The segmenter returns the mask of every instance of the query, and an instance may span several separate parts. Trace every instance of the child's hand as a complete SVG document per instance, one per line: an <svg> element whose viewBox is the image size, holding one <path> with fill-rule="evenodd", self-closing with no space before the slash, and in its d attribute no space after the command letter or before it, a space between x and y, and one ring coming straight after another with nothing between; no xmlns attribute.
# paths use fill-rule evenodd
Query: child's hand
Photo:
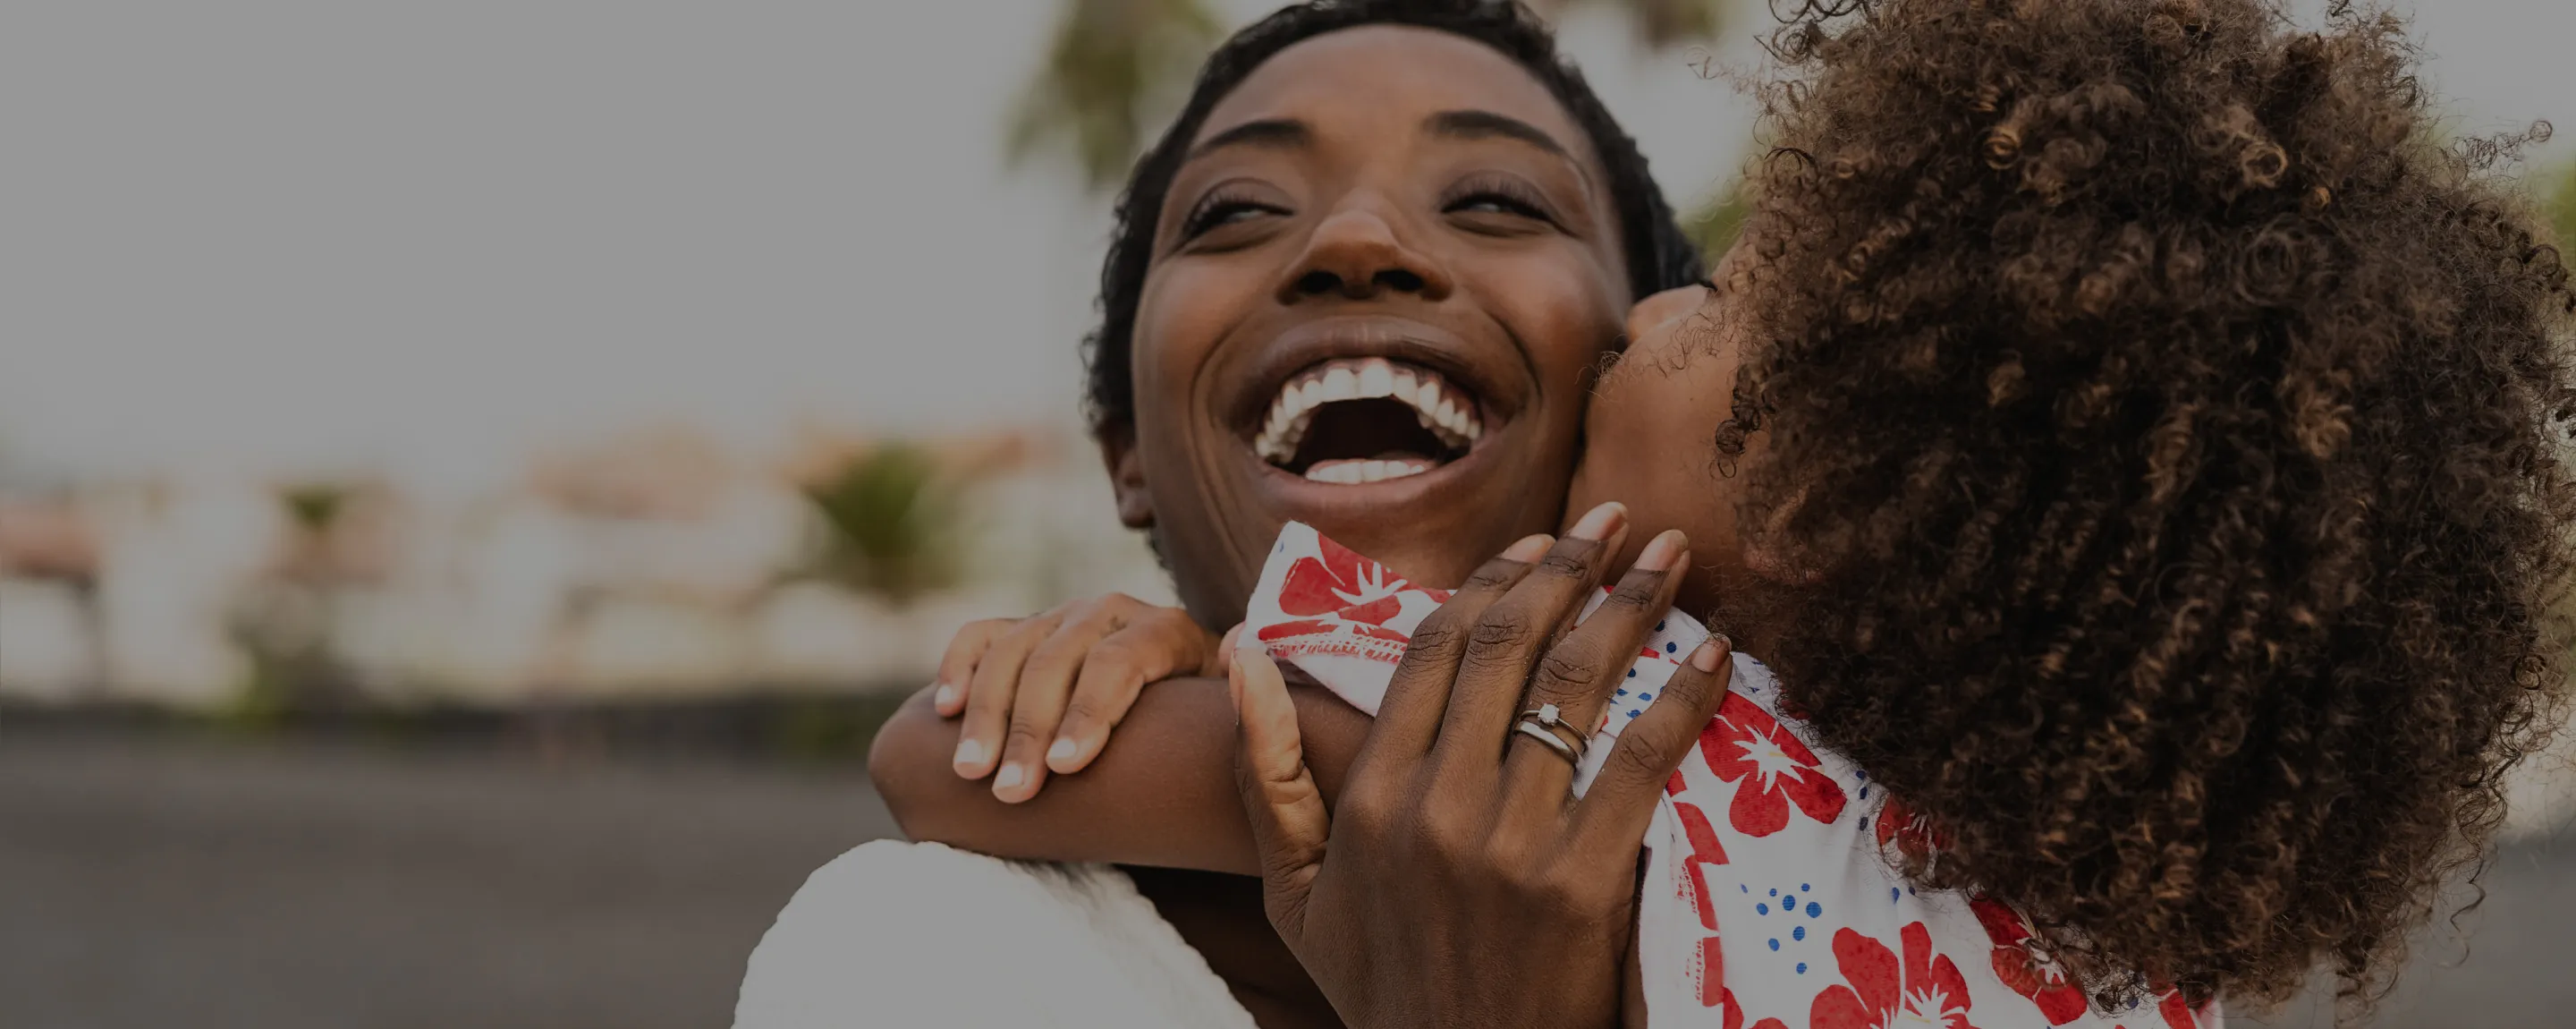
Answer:
<svg viewBox="0 0 2576 1029"><path fill-rule="evenodd" d="M1193 622L1182 609L1151 606L1121 593L1075 601L1028 619L993 619L968 624L954 637L942 661L934 694L935 709L943 717L965 716L953 765L959 776L975 780L992 774L995 797L1014 804L1036 795L1047 772L1070 775L1091 763L1146 684L1181 674L1222 675L1218 638Z"/></svg>

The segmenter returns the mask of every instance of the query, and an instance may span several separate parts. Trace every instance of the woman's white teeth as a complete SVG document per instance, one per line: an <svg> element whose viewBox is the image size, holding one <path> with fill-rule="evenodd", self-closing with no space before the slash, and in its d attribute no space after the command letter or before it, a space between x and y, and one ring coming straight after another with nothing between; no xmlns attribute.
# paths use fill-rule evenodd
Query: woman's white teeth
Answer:
<svg viewBox="0 0 2576 1029"><path fill-rule="evenodd" d="M1316 410L1331 402L1384 398L1400 401L1415 410L1417 422L1450 448L1464 448L1481 438L1483 427L1474 402L1435 372L1378 358L1329 360L1285 382L1255 442L1256 452L1266 460L1282 465L1292 461ZM1427 465L1381 478L1415 474L1431 466ZM1324 481L1381 481L1377 479L1320 479ZM1361 474L1356 472L1334 472L1337 476Z"/></svg>
<svg viewBox="0 0 2576 1029"><path fill-rule="evenodd" d="M1341 484L1363 484L1407 477L1428 471L1435 465L1425 460L1398 459L1394 460L1339 460L1318 462L1307 470L1304 477L1311 481Z"/></svg>

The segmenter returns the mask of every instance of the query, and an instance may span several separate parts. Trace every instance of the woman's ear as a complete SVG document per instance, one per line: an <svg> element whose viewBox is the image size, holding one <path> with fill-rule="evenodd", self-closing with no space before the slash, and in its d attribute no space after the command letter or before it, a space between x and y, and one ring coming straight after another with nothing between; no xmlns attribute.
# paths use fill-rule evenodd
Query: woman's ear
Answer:
<svg viewBox="0 0 2576 1029"><path fill-rule="evenodd" d="M1138 530L1151 529L1154 524L1153 508L1132 425L1104 427L1096 436L1105 467L1110 477L1120 520L1128 528Z"/></svg>

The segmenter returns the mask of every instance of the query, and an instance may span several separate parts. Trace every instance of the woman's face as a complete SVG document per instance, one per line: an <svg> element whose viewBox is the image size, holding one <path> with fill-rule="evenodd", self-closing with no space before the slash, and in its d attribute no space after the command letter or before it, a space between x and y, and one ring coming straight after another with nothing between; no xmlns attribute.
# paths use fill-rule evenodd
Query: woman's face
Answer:
<svg viewBox="0 0 2576 1029"><path fill-rule="evenodd" d="M1235 620L1282 523L1298 519L1424 583L1454 584L1521 535L1555 529L1573 466L1588 371L1617 338L1631 300L1607 178L1581 129L1542 84L1501 54L1466 38L1418 28L1375 26L1321 35L1276 54L1212 110L1162 205L1134 337L1135 440L1106 443L1123 513L1132 524L1154 525L1188 607L1209 625Z"/></svg>

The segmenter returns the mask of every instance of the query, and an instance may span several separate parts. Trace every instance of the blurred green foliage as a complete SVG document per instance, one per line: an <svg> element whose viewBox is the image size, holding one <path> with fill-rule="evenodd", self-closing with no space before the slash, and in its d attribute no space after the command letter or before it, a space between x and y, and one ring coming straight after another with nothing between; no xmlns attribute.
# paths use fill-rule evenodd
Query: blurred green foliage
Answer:
<svg viewBox="0 0 2576 1029"><path fill-rule="evenodd" d="M789 577L818 580L903 605L924 594L955 585L961 577L965 532L959 485L945 476L932 456L916 446L892 442L862 451L802 490L819 528L806 560Z"/></svg>
<svg viewBox="0 0 2576 1029"><path fill-rule="evenodd" d="M1088 187L1097 191L1116 187L1143 146L1146 123L1167 116L1176 91L1190 80L1197 63L1215 43L1219 29L1213 17L1198 0L1067 0L1042 66L1025 91L1011 127L1008 150L1014 162L1024 161L1053 142L1068 145Z"/></svg>
<svg viewBox="0 0 2576 1029"><path fill-rule="evenodd" d="M1531 6L1554 19L1567 9L1586 6L1610 6L1618 8L1631 22L1639 43L1652 50L1660 50L1684 43L1713 39L1725 26L1730 0L1536 0Z"/></svg>
<svg viewBox="0 0 2576 1029"><path fill-rule="evenodd" d="M1713 272L1716 263L1737 238L1753 205L1744 179L1738 178L1713 196L1687 217L1683 225L1684 231L1699 248L1707 264Z"/></svg>
<svg viewBox="0 0 2576 1029"><path fill-rule="evenodd" d="M791 702L778 717L772 732L771 751L795 760L821 763L864 762L875 735L909 697L908 692L882 691L850 697L815 698Z"/></svg>
<svg viewBox="0 0 2576 1029"><path fill-rule="evenodd" d="M1175 114L1200 62L1219 40L1221 28L1202 0L1065 0L1043 63L1024 90L1010 127L1008 153L1015 164L1060 145L1068 151L1087 188L1100 193L1117 188L1146 143L1148 129ZM1551 18L1575 7L1610 6L1630 20L1640 45L1655 50L1713 38L1724 27L1732 0L1534 0L1532 7Z"/></svg>
<svg viewBox="0 0 2576 1029"><path fill-rule="evenodd" d="M355 491L351 487L331 482L306 482L280 487L277 495L281 506L296 529L311 538L319 539L330 535Z"/></svg>
<svg viewBox="0 0 2576 1029"><path fill-rule="evenodd" d="M327 479L282 484L272 492L289 532L278 564L231 599L225 621L227 636L245 660L245 681L217 720L236 729L265 730L298 715L347 707L356 701L350 671L339 652L338 595L350 570L340 563L337 540L361 487Z"/></svg>

